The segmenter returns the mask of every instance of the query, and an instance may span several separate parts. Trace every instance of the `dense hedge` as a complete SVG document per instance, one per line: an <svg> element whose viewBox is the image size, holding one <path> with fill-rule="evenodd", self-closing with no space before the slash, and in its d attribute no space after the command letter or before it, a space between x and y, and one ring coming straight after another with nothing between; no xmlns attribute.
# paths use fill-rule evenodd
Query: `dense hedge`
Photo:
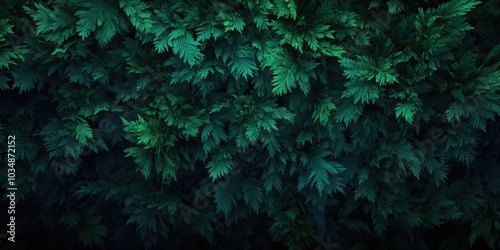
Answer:
<svg viewBox="0 0 500 250"><path fill-rule="evenodd" d="M303 0L51 0L47 1L7 0L0 2L0 128L3 188L16 187L15 244L3 230L2 249L195 249L500 249L500 91L500 2L495 0L408 1L396 0ZM9 223L9 197L4 195L0 217L4 225ZM10 138L15 135L15 153L8 151ZM15 171L15 178L9 181L7 173Z"/></svg>

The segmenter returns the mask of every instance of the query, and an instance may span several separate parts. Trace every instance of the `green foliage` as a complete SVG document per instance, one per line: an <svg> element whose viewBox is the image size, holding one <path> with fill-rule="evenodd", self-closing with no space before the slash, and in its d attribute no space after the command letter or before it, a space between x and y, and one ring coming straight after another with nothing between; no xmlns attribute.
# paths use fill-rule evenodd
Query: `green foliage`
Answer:
<svg viewBox="0 0 500 250"><path fill-rule="evenodd" d="M500 228L500 219L497 213L494 215L485 215L478 218L473 222L471 226L472 230L469 238L469 242L471 246L472 246L479 236L484 238L489 248L493 249L500 247L500 242L498 237Z"/></svg>
<svg viewBox="0 0 500 250"><path fill-rule="evenodd" d="M113 37L120 31L126 29L125 22L117 9L113 7L105 1L90 1L82 4L82 9L78 10L75 14L79 19L76 23L76 31L82 39L89 37L91 33L95 32L95 36L100 46L103 46L110 42ZM42 27L45 25L39 25Z"/></svg>
<svg viewBox="0 0 500 250"><path fill-rule="evenodd" d="M0 21L0 50L1 48L0 56L0 70L5 69L3 68L9 69L9 65L15 65L17 60L24 60L23 54L27 52L27 51L23 49L18 46L13 46L16 44L11 44L12 40L12 35L14 34L13 29L13 25L9 23L10 19L5 19L1 18ZM8 79L4 76L0 74L0 89L8 89L7 81Z"/></svg>
<svg viewBox="0 0 500 250"><path fill-rule="evenodd" d="M366 1L306 1L284 0L193 1L95 0L23 1L8 0L0 3L0 139L16 135L16 191L26 219L19 220L19 242L51 245L55 250L81 246L89 248L156 249L166 245L173 249L316 249L336 246L348 249L496 249L500 247L500 180L499 160L500 128L500 38L497 27L500 10L495 1L453 0L447 2L382 0ZM7 188L7 177L0 182ZM25 239L37 234L39 239Z"/></svg>
<svg viewBox="0 0 500 250"><path fill-rule="evenodd" d="M145 33L150 33L152 28L155 23L152 19L152 14L149 10L151 6L139 0L123 0L119 2L121 9L122 7L126 14L129 18L132 25L135 28L140 32Z"/></svg>
<svg viewBox="0 0 500 250"><path fill-rule="evenodd" d="M85 247L90 247L97 245L98 246L102 246L104 242L102 237L105 237L107 233L107 228L101 223L102 217L100 216L96 216L95 213L97 212L95 207L92 207L84 211L82 220L85 223L80 224L82 228L79 229L78 237Z"/></svg>

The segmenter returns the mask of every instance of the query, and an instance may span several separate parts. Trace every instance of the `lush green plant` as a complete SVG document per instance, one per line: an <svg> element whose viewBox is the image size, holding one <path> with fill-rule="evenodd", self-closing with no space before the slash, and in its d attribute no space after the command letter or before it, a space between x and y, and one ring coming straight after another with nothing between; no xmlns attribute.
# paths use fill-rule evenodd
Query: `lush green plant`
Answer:
<svg viewBox="0 0 500 250"><path fill-rule="evenodd" d="M44 2L7 0L0 4L0 137L4 146L7 135L16 135L19 241L9 245L12 249L51 247L55 250L78 246L111 249L190 249L196 247L219 249L443 249L500 248L500 166L499 162L500 66L500 7L498 1L453 0L442 3L438 1L358 0L231 0L227 1L189 0L53 0ZM7 177L0 179L6 188Z"/></svg>

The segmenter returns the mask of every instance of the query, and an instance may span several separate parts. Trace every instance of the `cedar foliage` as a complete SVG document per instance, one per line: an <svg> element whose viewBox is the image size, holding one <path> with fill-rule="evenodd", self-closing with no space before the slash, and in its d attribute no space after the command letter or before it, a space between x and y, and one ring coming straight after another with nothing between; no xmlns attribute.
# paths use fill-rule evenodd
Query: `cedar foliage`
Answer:
<svg viewBox="0 0 500 250"><path fill-rule="evenodd" d="M350 0L237 0L223 1L96 0L8 1L0 3L0 137L4 146L8 134L17 135L18 242L5 249L38 249L42 245L56 249L96 248L115 249L189 249L196 247L219 249L322 249L327 238L341 249L500 249L500 167L499 163L500 113L500 6L496 0L452 0L448 1Z"/></svg>

